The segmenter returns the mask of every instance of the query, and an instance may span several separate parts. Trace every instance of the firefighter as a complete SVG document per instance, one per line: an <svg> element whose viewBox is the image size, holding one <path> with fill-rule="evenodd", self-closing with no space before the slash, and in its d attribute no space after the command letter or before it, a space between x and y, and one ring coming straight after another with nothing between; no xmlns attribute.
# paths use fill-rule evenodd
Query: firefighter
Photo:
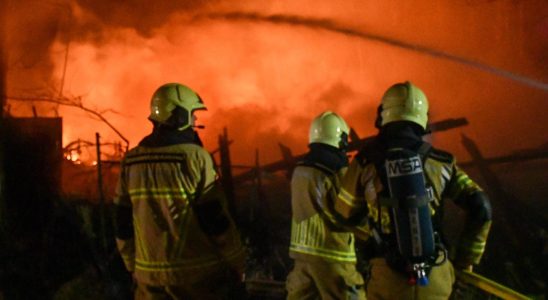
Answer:
<svg viewBox="0 0 548 300"><path fill-rule="evenodd" d="M483 253L491 223L491 212L490 203L485 193L457 166L453 155L432 147L421 138L427 131L428 100L423 92L410 81L393 85L383 95L376 123L379 133L371 142L366 144L353 160L342 182L335 208L344 218L353 218L355 223L365 223L368 228L370 239L374 241L373 257L370 261L371 272L367 287L368 299L446 299L450 296L455 279L454 268L471 270L474 264L478 264ZM467 213L466 222L450 261L448 259L442 232L443 204L444 199L450 199ZM400 155L394 159L394 154Z"/></svg>
<svg viewBox="0 0 548 300"><path fill-rule="evenodd" d="M153 124L153 131L125 155L122 164L115 203L115 218L117 246L127 269L132 274L136 284L135 299L223 299L240 286L243 272L244 253L239 234L227 209L227 204L219 184L210 154L204 149L194 128L196 110L206 110L206 106L198 95L188 87L177 83L168 83L158 88L152 96L149 119Z"/></svg>
<svg viewBox="0 0 548 300"><path fill-rule="evenodd" d="M296 167L292 175L291 186L292 220L289 255L295 262L294 267L287 278L286 286L288 293L288 299L365 299L365 294L363 288L364 281L361 275L356 269L356 256L354 246L354 234L343 230L334 214L334 202L336 198L340 178L348 166L346 151L349 129L343 118L333 112L327 111L315 118L311 124L309 136L309 151Z"/></svg>

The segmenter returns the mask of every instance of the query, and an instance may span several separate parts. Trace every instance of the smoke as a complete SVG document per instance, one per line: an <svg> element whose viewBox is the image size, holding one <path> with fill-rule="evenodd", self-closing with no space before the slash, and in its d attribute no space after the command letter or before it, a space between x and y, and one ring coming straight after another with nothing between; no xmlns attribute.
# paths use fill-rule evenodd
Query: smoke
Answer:
<svg viewBox="0 0 548 300"><path fill-rule="evenodd" d="M345 27L329 20L300 18L296 16L280 15L265 16L257 14L252 14L236 12L227 14L213 14L198 16L195 19L207 18L212 19L220 19L230 21L265 22L275 24L297 26L303 26L315 29L324 30L359 38L378 42L401 48L452 61L473 67L500 76L505 77L523 84L546 91L548 91L548 84L542 82L528 77L505 70L491 66L446 52L424 47L423 46L368 33Z"/></svg>
<svg viewBox="0 0 548 300"><path fill-rule="evenodd" d="M208 112L200 112L198 122L207 126L200 132L208 149L217 149L217 137L226 126L233 142L231 150L234 163L251 164L254 160L254 148L259 149L262 163L279 159L277 144L281 141L298 153L306 150L308 127L311 119L326 109L336 111L362 136L374 133L373 123L376 108L384 90L395 82L411 80L425 91L431 102L431 120L455 117L468 117L470 127L437 135L435 143L466 158L466 152L459 143L461 130L479 141L487 156L506 154L514 149L537 146L546 140L546 134L526 135L522 132L548 132L541 112L546 110L548 73L542 62L547 62L546 21L541 1L444 2L433 5L428 1L381 3L350 1L343 3L319 3L304 0L267 2L235 1L158 1L151 3L143 0L127 2L81 0L37 1L8 1L8 73L7 92L12 98L53 96L80 97L82 104L103 114L134 145L151 130L147 120L149 99L156 88L165 82L181 82L198 91L208 107ZM80 109L35 102L39 115L61 115L64 119L64 145L78 138L92 140L97 130L107 142L121 139L107 126L96 121ZM9 101L12 115L27 115L31 113L28 103L13 100Z"/></svg>
<svg viewBox="0 0 548 300"><path fill-rule="evenodd" d="M135 0L130 2L108 1L76 0L75 3L83 11L92 16L100 24L106 29L113 28L133 28L142 36L149 37L153 34L151 30L162 26L170 17L174 12L183 11L189 12L198 10L213 4L218 1L214 0L174 1L155 1L154 3L144 0Z"/></svg>
<svg viewBox="0 0 548 300"><path fill-rule="evenodd" d="M37 1L26 3L34 7L32 14L26 5L22 5L14 1L8 1L6 7L4 14L7 18L6 23L6 45L8 46L7 55L7 64L8 74L7 83L10 90L19 90L25 92L31 91L43 94L53 79L51 73L54 68L54 62L49 59L50 47L56 37L61 20L57 17L61 15L58 7Z"/></svg>

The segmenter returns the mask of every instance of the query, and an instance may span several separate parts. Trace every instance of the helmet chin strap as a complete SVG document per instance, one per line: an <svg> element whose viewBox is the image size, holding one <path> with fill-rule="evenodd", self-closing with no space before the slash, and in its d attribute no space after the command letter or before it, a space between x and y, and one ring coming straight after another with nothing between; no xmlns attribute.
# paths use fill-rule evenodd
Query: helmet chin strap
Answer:
<svg viewBox="0 0 548 300"><path fill-rule="evenodd" d="M339 145L339 149L343 151L347 151L346 150L349 144L348 141L348 134L347 134L344 132L343 132L340 137Z"/></svg>
<svg viewBox="0 0 548 300"><path fill-rule="evenodd" d="M383 108L382 109L382 104L380 104L377 109L377 112L376 119L374 124L377 129L380 129L382 126L382 115L381 115Z"/></svg>

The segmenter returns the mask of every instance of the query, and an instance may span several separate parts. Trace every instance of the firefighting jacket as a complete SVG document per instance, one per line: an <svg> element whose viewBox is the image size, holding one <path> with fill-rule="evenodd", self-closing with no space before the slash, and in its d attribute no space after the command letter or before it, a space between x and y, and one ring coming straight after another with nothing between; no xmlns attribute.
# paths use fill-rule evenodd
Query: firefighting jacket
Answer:
<svg viewBox="0 0 548 300"><path fill-rule="evenodd" d="M455 258L457 265L465 266L478 263L484 251L487 237L491 224L490 207L484 208L481 203L488 205L488 200L483 201L484 194L479 186L468 177L456 164L455 158L449 153L430 147L423 160L426 183L433 189L433 199L429 203L435 227L440 231L439 220L443 215L442 207L444 199L450 199L467 212L466 223L457 244ZM380 227L381 234L388 235L393 232L389 210L386 206L380 206L378 202L381 194L385 188L375 166L376 157L382 150L379 141L375 140L358 154L351 163L345 176L341 182L341 187L337 199L336 210L345 218L362 214L368 221L369 231L365 236L374 237L374 227ZM379 215L379 206L381 211Z"/></svg>
<svg viewBox="0 0 548 300"><path fill-rule="evenodd" d="M138 281L155 285L169 285L191 282L228 265L240 268L244 254L239 235L227 210L226 202L218 186L212 160L209 154L201 146L191 143L153 147L146 147L141 145L129 151L123 161L116 197L114 201L119 211L129 211L129 218L116 218L117 228L121 228L117 234L117 246L128 270L133 272ZM198 215L197 212L203 209L216 211L209 220L203 220L208 213ZM216 223L221 226L210 226Z"/></svg>
<svg viewBox="0 0 548 300"><path fill-rule="evenodd" d="M292 218L290 249L290 257L302 260L315 261L319 260L332 262L355 263L356 259L353 234L345 231L337 224L337 220L333 214L334 210L334 203L337 193L339 179L347 168L345 167L336 172L322 164L316 163L312 165L301 162L294 170L291 182Z"/></svg>

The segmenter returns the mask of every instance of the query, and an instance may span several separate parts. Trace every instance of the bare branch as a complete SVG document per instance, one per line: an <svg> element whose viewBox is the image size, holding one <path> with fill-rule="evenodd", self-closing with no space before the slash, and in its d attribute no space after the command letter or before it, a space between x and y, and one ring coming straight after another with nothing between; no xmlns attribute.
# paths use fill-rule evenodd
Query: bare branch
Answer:
<svg viewBox="0 0 548 300"><path fill-rule="evenodd" d="M114 131L126 144L126 152L129 147L129 140L124 137L121 132L117 129L103 116L101 112L98 112L83 105L81 96L77 96L72 98L64 97L66 96L52 97L41 96L37 97L16 97L5 95L5 99L17 101L37 101L44 102L53 103L61 105L75 107L81 109L95 117L104 123Z"/></svg>
<svg viewBox="0 0 548 300"><path fill-rule="evenodd" d="M104 109L106 110L102 110L100 113L102 114L109 113L120 115L121 115L123 114L115 110L111 109Z"/></svg>

